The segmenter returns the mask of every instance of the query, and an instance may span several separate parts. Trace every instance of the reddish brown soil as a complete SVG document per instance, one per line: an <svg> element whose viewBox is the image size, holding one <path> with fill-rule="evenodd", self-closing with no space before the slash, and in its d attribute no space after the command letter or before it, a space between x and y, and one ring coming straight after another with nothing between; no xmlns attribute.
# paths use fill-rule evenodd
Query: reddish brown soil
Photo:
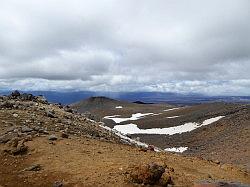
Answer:
<svg viewBox="0 0 250 187"><path fill-rule="evenodd" d="M235 181L250 184L249 173L230 165L222 165L196 158L184 157L169 153L144 152L130 146L106 142L87 138L71 136L71 139L60 139L51 144L46 137L40 137L26 143L29 148L29 154L22 156L12 156L2 153L0 157L0 185L5 186L51 186L56 181L62 181L65 186L133 186L127 178L130 169L132 165L136 165L140 163L149 163L153 162L161 164L165 164L170 167L174 168L173 180L177 186L192 186L194 182L206 179L217 179L231 181ZM22 171L26 168L34 164L40 164L43 169L39 171ZM0 148L3 149L5 145L1 144Z"/></svg>

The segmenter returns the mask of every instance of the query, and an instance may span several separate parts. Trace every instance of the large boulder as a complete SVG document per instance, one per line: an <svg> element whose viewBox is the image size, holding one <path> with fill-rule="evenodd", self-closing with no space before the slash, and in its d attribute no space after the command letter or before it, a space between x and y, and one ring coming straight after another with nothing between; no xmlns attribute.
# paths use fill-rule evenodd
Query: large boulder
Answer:
<svg viewBox="0 0 250 187"><path fill-rule="evenodd" d="M28 150L28 145L27 147L24 143L24 140L20 140L17 138L12 139L10 142L7 143L9 143L9 147L4 150L6 152L9 154L13 155L16 156L14 155L19 155L26 154Z"/></svg>
<svg viewBox="0 0 250 187"><path fill-rule="evenodd" d="M144 164L137 166L133 167L130 173L130 180L134 183L141 184L145 184L145 185L149 184L152 185L159 184L161 178L163 173L165 172L165 168L162 166L155 163L151 163L149 164Z"/></svg>

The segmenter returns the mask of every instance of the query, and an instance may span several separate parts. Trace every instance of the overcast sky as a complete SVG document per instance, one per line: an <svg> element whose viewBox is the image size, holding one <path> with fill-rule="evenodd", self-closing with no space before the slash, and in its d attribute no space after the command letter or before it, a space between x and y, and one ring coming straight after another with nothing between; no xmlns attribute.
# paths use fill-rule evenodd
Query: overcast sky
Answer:
<svg viewBox="0 0 250 187"><path fill-rule="evenodd" d="M166 91L186 93L191 92L202 93L214 95L250 95L250 0L244 0L96 0L43 0L39 1L29 0L0 0L0 90L11 89L34 90L73 90L110 91Z"/></svg>

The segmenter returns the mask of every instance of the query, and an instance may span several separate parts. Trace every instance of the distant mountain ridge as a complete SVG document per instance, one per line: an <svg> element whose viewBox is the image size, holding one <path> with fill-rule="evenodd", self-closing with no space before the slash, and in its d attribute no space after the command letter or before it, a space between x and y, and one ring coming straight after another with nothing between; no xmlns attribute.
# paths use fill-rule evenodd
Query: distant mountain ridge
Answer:
<svg viewBox="0 0 250 187"><path fill-rule="evenodd" d="M225 102L244 103L250 103L250 96L207 96L199 94L195 94L191 93L189 94L185 94L166 92L102 92L80 91L67 92L53 91L27 91L27 93L31 93L34 95L44 95L47 99L49 101L54 103L71 104L90 97L103 96L108 97L114 99L132 102L139 101L145 103L167 103L171 104L190 105L210 102L221 101ZM0 94L10 94L12 91L0 91Z"/></svg>

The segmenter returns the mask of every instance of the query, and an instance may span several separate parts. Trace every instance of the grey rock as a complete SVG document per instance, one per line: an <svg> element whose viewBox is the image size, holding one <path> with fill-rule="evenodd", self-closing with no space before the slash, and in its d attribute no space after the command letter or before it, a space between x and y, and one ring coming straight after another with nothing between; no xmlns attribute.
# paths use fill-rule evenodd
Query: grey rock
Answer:
<svg viewBox="0 0 250 187"><path fill-rule="evenodd" d="M7 134L0 136L0 143L6 143L12 139L13 137L14 136L10 134Z"/></svg>
<svg viewBox="0 0 250 187"><path fill-rule="evenodd" d="M27 123L30 123L32 121L28 119L24 121Z"/></svg>
<svg viewBox="0 0 250 187"><path fill-rule="evenodd" d="M18 114L14 113L16 114L13 114L13 118L14 116L15 118L18 117Z"/></svg>
<svg viewBox="0 0 250 187"><path fill-rule="evenodd" d="M21 132L25 133L26 132L30 132L34 129L32 129L26 126L24 126L21 128Z"/></svg>
<svg viewBox="0 0 250 187"><path fill-rule="evenodd" d="M11 126L13 127L9 127L6 131L8 134L8 132L12 132L13 130L13 133L16 129L16 126Z"/></svg>
<svg viewBox="0 0 250 187"><path fill-rule="evenodd" d="M0 104L0 108L13 108L14 104L13 102L5 101L1 103Z"/></svg>
<svg viewBox="0 0 250 187"><path fill-rule="evenodd" d="M25 93L21 95L20 98L21 100L25 100L32 101L34 98L35 97L31 94L30 94Z"/></svg>
<svg viewBox="0 0 250 187"><path fill-rule="evenodd" d="M51 118L55 118L54 112L47 110L46 113L47 116Z"/></svg>
<svg viewBox="0 0 250 187"><path fill-rule="evenodd" d="M40 171L41 169L41 165L39 164L33 164L35 165L31 165L31 166L24 169L23 171Z"/></svg>
<svg viewBox="0 0 250 187"><path fill-rule="evenodd" d="M48 136L49 132L47 131L42 129L38 131L40 132L39 133L47 134Z"/></svg>
<svg viewBox="0 0 250 187"><path fill-rule="evenodd" d="M11 97L14 98L16 98L20 96L21 95L19 91L15 90L15 91L11 93Z"/></svg>
<svg viewBox="0 0 250 187"><path fill-rule="evenodd" d="M37 102L45 104L48 104L48 102L44 96L37 96L36 99Z"/></svg>
<svg viewBox="0 0 250 187"><path fill-rule="evenodd" d="M40 127L36 126L32 129L34 129L34 131L38 131L42 130Z"/></svg>
<svg viewBox="0 0 250 187"><path fill-rule="evenodd" d="M55 183L51 186L54 187L63 187L63 182L59 181L58 181L54 182Z"/></svg>
<svg viewBox="0 0 250 187"><path fill-rule="evenodd" d="M49 136L48 139L52 141L54 141L58 139L56 135L53 134Z"/></svg>
<svg viewBox="0 0 250 187"><path fill-rule="evenodd" d="M65 106L64 109L64 111L71 113L73 113L73 109L68 106Z"/></svg>

